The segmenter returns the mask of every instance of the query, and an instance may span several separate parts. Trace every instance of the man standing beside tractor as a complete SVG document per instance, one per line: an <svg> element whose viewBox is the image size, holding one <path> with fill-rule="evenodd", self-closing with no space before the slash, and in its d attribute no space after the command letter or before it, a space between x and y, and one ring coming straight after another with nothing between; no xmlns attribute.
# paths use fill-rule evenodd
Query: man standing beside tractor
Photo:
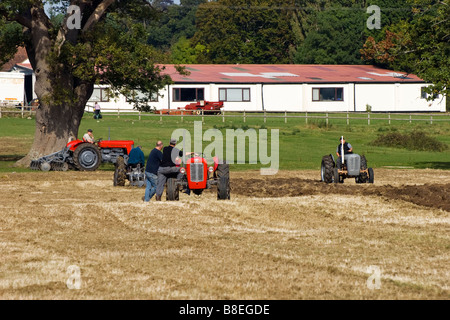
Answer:
<svg viewBox="0 0 450 320"><path fill-rule="evenodd" d="M160 201L167 179L172 176L178 177L182 176L175 162L180 159L183 155L183 151L175 148L177 142L176 139L171 139L168 147L164 147L163 151L162 160L161 164L158 170L158 181L156 191L156 200ZM190 153L185 153L185 155L189 155L194 152L188 152ZM186 193L189 194L189 190L186 190Z"/></svg>
<svg viewBox="0 0 450 320"><path fill-rule="evenodd" d="M146 187L145 194L143 198L143 202L149 202L151 198L155 195L158 181L158 170L160 166L163 156L161 152L163 145L162 141L157 141L156 146L150 153L148 158L146 167L145 171ZM156 196L156 200L159 201L161 200L161 197Z"/></svg>

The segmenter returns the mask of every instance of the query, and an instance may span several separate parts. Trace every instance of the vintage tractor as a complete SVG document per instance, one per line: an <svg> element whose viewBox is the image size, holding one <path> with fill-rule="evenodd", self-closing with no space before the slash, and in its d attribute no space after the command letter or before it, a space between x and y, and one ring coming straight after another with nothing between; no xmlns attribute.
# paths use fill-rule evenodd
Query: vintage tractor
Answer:
<svg viewBox="0 0 450 320"><path fill-rule="evenodd" d="M103 162L115 163L119 157L128 158L128 155L134 145L134 141L130 140L105 140L99 139L93 144L77 139L69 142L64 149L49 155L44 156L38 159L31 161L30 168L34 170L38 170L47 171L51 170L60 171L66 171L71 168L86 171L95 171L99 166Z"/></svg>
<svg viewBox="0 0 450 320"><path fill-rule="evenodd" d="M366 159L364 155L360 155L351 153L340 157L339 156L336 162L332 154L327 155L322 158L321 169L321 181L328 183L343 183L346 178L355 178L355 183L374 183L374 173L372 168L368 168ZM342 149L341 155L344 154Z"/></svg>
<svg viewBox="0 0 450 320"><path fill-rule="evenodd" d="M201 100L203 101L198 101L194 103L187 104L184 109L189 110L198 115L201 115L202 113L207 114L220 114L221 110L222 109L224 105L223 101L213 102L209 101L205 101Z"/></svg>
<svg viewBox="0 0 450 320"><path fill-rule="evenodd" d="M185 163L180 165L180 173L168 178L166 192L166 199L169 201L179 201L179 191L188 189L196 195L201 195L205 189L209 189L213 186L217 186L217 200L230 200L230 185L229 164L224 163L220 164L217 157L213 158L213 164L209 166L203 155L193 154Z"/></svg>
<svg viewBox="0 0 450 320"><path fill-rule="evenodd" d="M141 164L134 165L130 165L127 163L128 157L119 156L115 164L115 169L113 179L113 186L124 186L127 180L129 180L131 186L141 187L145 187L146 183L145 182L145 167L141 167Z"/></svg>

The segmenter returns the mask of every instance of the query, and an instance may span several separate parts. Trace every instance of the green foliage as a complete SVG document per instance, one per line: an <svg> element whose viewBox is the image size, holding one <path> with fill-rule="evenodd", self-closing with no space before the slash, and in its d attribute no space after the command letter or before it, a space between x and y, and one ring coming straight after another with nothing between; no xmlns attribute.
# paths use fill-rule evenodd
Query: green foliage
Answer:
<svg viewBox="0 0 450 320"><path fill-rule="evenodd" d="M345 9L341 7L332 7L318 13L317 16L316 28L308 33L305 40L299 48L295 57L294 62L308 64L358 64L361 62L359 50L364 42L363 38L365 23L363 12L360 7L352 7Z"/></svg>
<svg viewBox="0 0 450 320"><path fill-rule="evenodd" d="M291 12L288 7L289 1L253 0L249 1L237 0L219 0L200 5L197 12L197 30L193 39L193 45L202 44L208 49L203 52L199 58L199 62L208 63L240 63L244 64L259 63L289 63L289 50L295 40L291 31L290 18Z"/></svg>
<svg viewBox="0 0 450 320"><path fill-rule="evenodd" d="M152 96L171 81L170 77L161 74L163 68L158 64L167 62L167 58L146 43L147 37L146 22L154 19L158 12L151 6L140 0L118 1L112 3L96 23L86 27L89 18L93 18L93 13L100 2L80 4L76 1L16 1L10 0L0 2L0 62L11 58L19 45L25 45L31 53L30 58L33 68L36 68L37 60L48 63L48 70L41 70L48 74L47 83L51 83L51 87L44 92L36 92L42 102L55 105L76 104L82 98L80 94L89 90L96 83L110 84L112 97L121 93L127 96L129 102L134 103L136 108L145 110ZM79 4L82 11L82 30L66 30L65 20L68 16L66 10L70 4ZM30 25L31 9L35 10L42 9L44 4L54 5L48 9L51 13L49 18L42 11L39 22L46 26L38 32L28 32L34 27ZM163 10L172 0L164 0L153 3L158 10ZM42 38L41 44L46 43L46 47L34 48L37 41L36 37ZM82 92L76 88L82 84L86 85Z"/></svg>
<svg viewBox="0 0 450 320"><path fill-rule="evenodd" d="M448 145L444 143L437 140L436 138L428 136L427 132L418 131L414 131L408 134L404 134L397 132L390 132L386 134L379 135L377 139L373 141L374 146L379 146L399 148L405 148L411 150L423 151L440 152L444 151L448 149Z"/></svg>
<svg viewBox="0 0 450 320"><path fill-rule="evenodd" d="M184 38L186 37L182 37L171 47L171 62L178 64L196 64L198 60L198 56L206 51L206 47L204 45L198 44L194 46L192 45L191 40Z"/></svg>
<svg viewBox="0 0 450 320"><path fill-rule="evenodd" d="M7 62L14 57L14 55L17 51L17 47L21 45L23 41L21 26L17 23L7 23L4 18L0 18L0 66Z"/></svg>
<svg viewBox="0 0 450 320"><path fill-rule="evenodd" d="M385 37L379 42L370 37L366 43L363 52L367 61L398 70L416 74L427 82L434 84L427 89L431 99L438 94L448 95L449 91L450 77L450 22L448 18L450 14L450 6L448 1L418 0L407 0L408 4L412 7L410 19L398 22L389 27Z"/></svg>
<svg viewBox="0 0 450 320"><path fill-rule="evenodd" d="M179 5L171 5L166 8L167 9L159 14L157 19L150 21L147 27L148 34L147 43L164 51L170 50L168 49L177 43L182 39L189 39L193 37L196 30L195 21L195 17L198 6L202 3L206 2L206 0L181 0ZM177 57L180 61L184 58ZM188 57L191 53L187 53Z"/></svg>

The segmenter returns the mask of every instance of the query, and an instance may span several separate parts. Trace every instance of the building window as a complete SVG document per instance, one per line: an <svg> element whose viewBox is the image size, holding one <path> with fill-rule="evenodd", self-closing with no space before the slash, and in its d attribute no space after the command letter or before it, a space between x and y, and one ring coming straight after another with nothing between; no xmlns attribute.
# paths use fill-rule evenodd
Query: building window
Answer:
<svg viewBox="0 0 450 320"><path fill-rule="evenodd" d="M178 102L191 102L200 101L204 100L204 88L174 88L173 91L173 101Z"/></svg>
<svg viewBox="0 0 450 320"><path fill-rule="evenodd" d="M109 98L108 89L104 88L94 88L94 90L90 99L88 100L91 102L109 102L110 99Z"/></svg>
<svg viewBox="0 0 450 320"><path fill-rule="evenodd" d="M133 90L131 94L131 97L132 95L134 99L141 99L145 98L145 96L142 92L135 90ZM150 98L149 102L158 102L159 95L157 94L159 93L152 93L151 97ZM126 98L126 101L129 102L129 100L130 99Z"/></svg>
<svg viewBox="0 0 450 320"><path fill-rule="evenodd" d="M219 91L219 101L238 102L249 102L250 100L250 89L248 88L220 88Z"/></svg>
<svg viewBox="0 0 450 320"><path fill-rule="evenodd" d="M426 88L428 87L421 87L421 99L427 99L431 97L433 101L434 100L436 99L440 96L437 94L431 94L431 95L426 92Z"/></svg>
<svg viewBox="0 0 450 320"><path fill-rule="evenodd" d="M315 101L343 101L343 88L339 87L337 88L313 88L312 91L312 100Z"/></svg>

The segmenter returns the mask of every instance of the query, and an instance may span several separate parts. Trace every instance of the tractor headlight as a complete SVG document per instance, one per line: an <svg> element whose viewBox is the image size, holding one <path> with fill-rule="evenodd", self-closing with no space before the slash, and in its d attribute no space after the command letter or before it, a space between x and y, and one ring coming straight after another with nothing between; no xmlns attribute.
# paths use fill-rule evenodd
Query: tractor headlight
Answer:
<svg viewBox="0 0 450 320"><path fill-rule="evenodd" d="M186 173L186 169L183 167L181 168L180 169L180 173L185 174Z"/></svg>
<svg viewBox="0 0 450 320"><path fill-rule="evenodd" d="M209 172L212 173L214 172L214 169L211 165L208 169Z"/></svg>

